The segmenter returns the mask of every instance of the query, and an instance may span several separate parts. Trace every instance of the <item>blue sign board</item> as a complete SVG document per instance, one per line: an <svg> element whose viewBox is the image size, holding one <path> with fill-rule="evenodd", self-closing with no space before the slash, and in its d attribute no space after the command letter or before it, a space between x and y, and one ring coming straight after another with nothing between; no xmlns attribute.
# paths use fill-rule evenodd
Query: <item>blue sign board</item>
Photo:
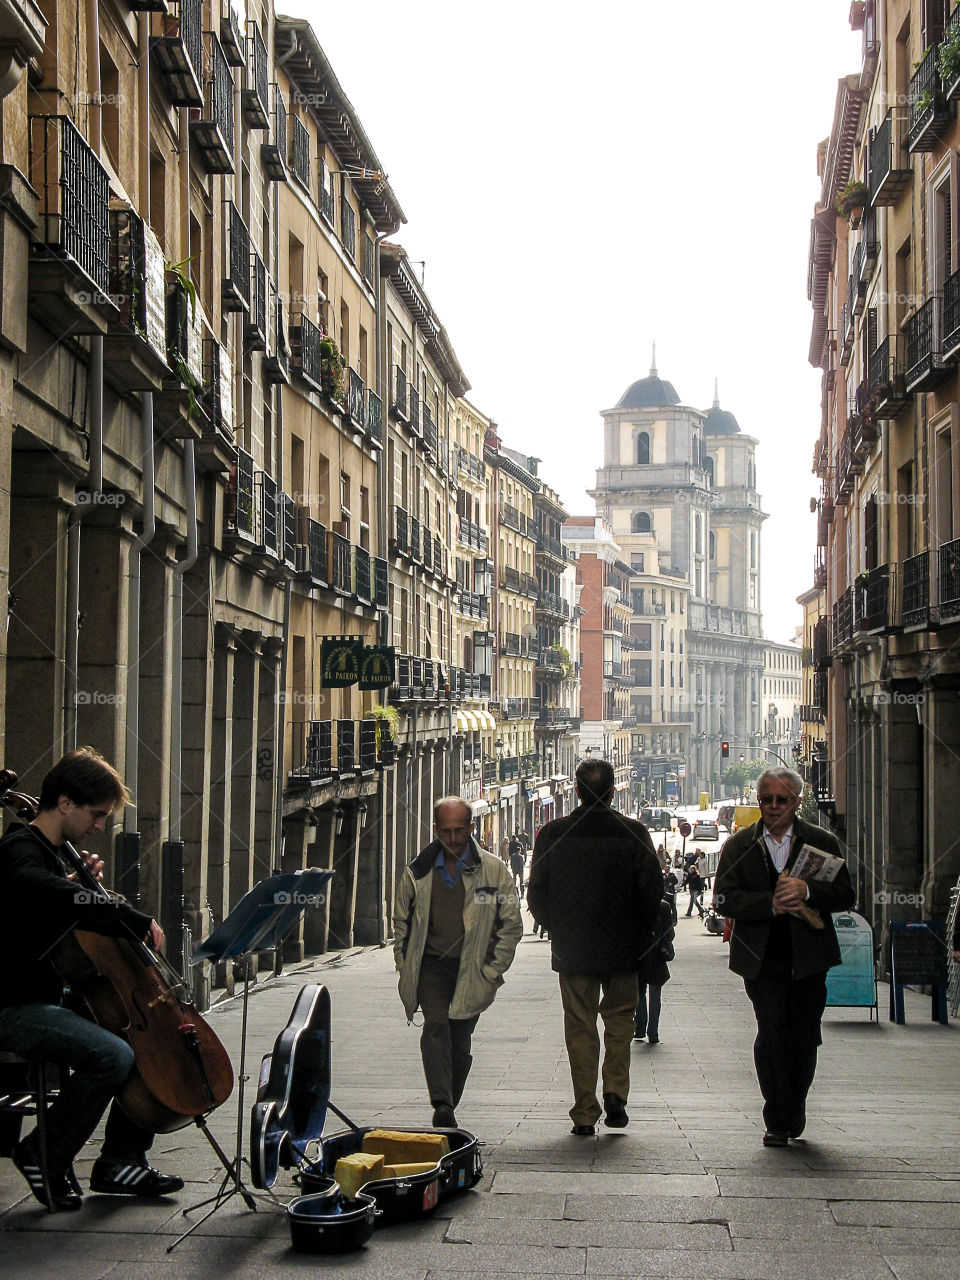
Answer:
<svg viewBox="0 0 960 1280"><path fill-rule="evenodd" d="M877 1008L877 992L875 975L873 931L868 922L856 912L834 914L833 921L841 951L842 963L827 972L827 1006L840 1007L869 1007L871 1011Z"/></svg>

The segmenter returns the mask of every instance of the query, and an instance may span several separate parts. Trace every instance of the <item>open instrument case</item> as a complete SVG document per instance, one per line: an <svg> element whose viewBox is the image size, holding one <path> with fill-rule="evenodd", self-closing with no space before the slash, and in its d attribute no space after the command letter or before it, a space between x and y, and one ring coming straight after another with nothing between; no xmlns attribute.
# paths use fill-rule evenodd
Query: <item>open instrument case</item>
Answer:
<svg viewBox="0 0 960 1280"><path fill-rule="evenodd" d="M272 1053L264 1056L251 1126L251 1165L254 1185L264 1190L274 1187L280 1168L297 1169L304 1197L295 1202L300 1213L308 1193L328 1194L338 1159L361 1151L365 1135L376 1126L358 1126L331 1102L331 1011L329 991L319 984L302 987L286 1027L278 1036ZM363 1184L362 1195L374 1197L378 1225L420 1219L432 1212L440 1200L474 1186L482 1176L482 1163L477 1136L458 1128L434 1129L394 1129L395 1134L437 1133L445 1136L451 1149L431 1169L398 1178L384 1178ZM333 1111L348 1127L325 1138L323 1132L328 1110ZM320 1206L308 1206L315 1221L325 1225Z"/></svg>

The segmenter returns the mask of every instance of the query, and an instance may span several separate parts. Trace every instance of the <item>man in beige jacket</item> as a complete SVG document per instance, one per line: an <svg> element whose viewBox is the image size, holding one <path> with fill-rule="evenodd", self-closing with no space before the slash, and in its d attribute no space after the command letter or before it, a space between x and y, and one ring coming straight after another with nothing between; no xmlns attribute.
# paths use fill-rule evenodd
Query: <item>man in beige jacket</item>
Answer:
<svg viewBox="0 0 960 1280"><path fill-rule="evenodd" d="M491 1004L523 934L519 900L508 865L479 847L471 836L472 811L465 801L455 796L439 799L434 807L435 839L406 867L398 887L394 909L394 953L399 976L399 993L409 1021L419 1007L424 1018L420 1046L435 1127L456 1127L455 1115L472 1062L471 1037L481 1012Z"/></svg>

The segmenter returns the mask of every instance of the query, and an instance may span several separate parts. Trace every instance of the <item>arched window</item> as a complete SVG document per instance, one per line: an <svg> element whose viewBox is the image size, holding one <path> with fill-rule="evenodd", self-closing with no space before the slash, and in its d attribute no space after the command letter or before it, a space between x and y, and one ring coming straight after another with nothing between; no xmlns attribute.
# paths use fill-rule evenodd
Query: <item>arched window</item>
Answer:
<svg viewBox="0 0 960 1280"><path fill-rule="evenodd" d="M708 454L703 461L703 468L706 474L708 486L712 487L714 482L714 461Z"/></svg>
<svg viewBox="0 0 960 1280"><path fill-rule="evenodd" d="M636 444L636 461L638 465L647 465L650 461L650 441L648 432L642 432L638 434Z"/></svg>
<svg viewBox="0 0 960 1280"><path fill-rule="evenodd" d="M632 518L631 528L633 533L648 533L652 531L652 527L651 518L649 512L635 512Z"/></svg>
<svg viewBox="0 0 960 1280"><path fill-rule="evenodd" d="M716 559L716 536L715 532L711 530L709 537L709 551L710 559Z"/></svg>

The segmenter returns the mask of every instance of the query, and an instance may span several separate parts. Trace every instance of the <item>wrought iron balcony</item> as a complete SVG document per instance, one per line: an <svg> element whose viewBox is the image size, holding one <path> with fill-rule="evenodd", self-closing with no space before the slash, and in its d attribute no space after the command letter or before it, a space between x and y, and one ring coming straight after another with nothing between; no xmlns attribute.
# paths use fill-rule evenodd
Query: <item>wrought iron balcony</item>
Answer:
<svg viewBox="0 0 960 1280"><path fill-rule="evenodd" d="M902 587L902 605L901 620L904 628L929 626L930 617L930 552L924 551L919 554L909 558L902 563L900 572Z"/></svg>
<svg viewBox="0 0 960 1280"><path fill-rule="evenodd" d="M953 46L960 38L960 11L955 7L944 27L944 31L942 39L943 44ZM944 96L949 101L955 101L960 99L960 64L942 81Z"/></svg>
<svg viewBox="0 0 960 1280"><path fill-rule="evenodd" d="M359 720L359 767L361 772L371 772L376 768L378 761L377 749L378 735L378 724L376 720Z"/></svg>
<svg viewBox="0 0 960 1280"><path fill-rule="evenodd" d="M364 233L362 252L362 276L372 288L375 284L375 264L376 260L375 243L370 234Z"/></svg>
<svg viewBox="0 0 960 1280"><path fill-rule="evenodd" d="M398 506L394 510L395 517L393 542L393 549L397 554L406 555L409 551L409 517L406 510Z"/></svg>
<svg viewBox="0 0 960 1280"><path fill-rule="evenodd" d="M344 249L352 260L356 257L356 213L345 197L341 202L341 239Z"/></svg>
<svg viewBox="0 0 960 1280"><path fill-rule="evenodd" d="M287 344L285 318L282 298L276 293L269 308L270 314L266 350L262 365L264 376L267 381L276 384L290 384L290 349Z"/></svg>
<svg viewBox="0 0 960 1280"><path fill-rule="evenodd" d="M960 269L945 281L943 291L942 330L941 349L944 359L953 358L960 350Z"/></svg>
<svg viewBox="0 0 960 1280"><path fill-rule="evenodd" d="M415 517L409 517L409 553L412 560L419 562L422 560L421 540L421 529L419 520Z"/></svg>
<svg viewBox="0 0 960 1280"><path fill-rule="evenodd" d="M309 132L299 117L294 116L292 120L292 132L290 152L290 167L294 176L309 190L310 173Z"/></svg>
<svg viewBox="0 0 960 1280"><path fill-rule="evenodd" d="M287 112L282 93L278 85L274 83L271 87L272 99L270 132L269 139L261 144L261 163L269 181L288 182L287 159Z"/></svg>
<svg viewBox="0 0 960 1280"><path fill-rule="evenodd" d="M250 310L244 331L247 350L264 350L266 346L267 324L267 282L265 264L259 253L254 249L252 256L250 269L251 283Z"/></svg>
<svg viewBox="0 0 960 1280"><path fill-rule="evenodd" d="M877 130L870 149L869 189L872 207L894 206L909 188L911 179L910 153L906 145L906 122L903 112L896 112L891 109Z"/></svg>
<svg viewBox="0 0 960 1280"><path fill-rule="evenodd" d="M949 127L952 115L952 104L945 98L937 67L937 46L932 46L926 53L911 79L909 92L910 116L907 144L910 152L930 152L936 149Z"/></svg>
<svg viewBox="0 0 960 1280"><path fill-rule="evenodd" d="M421 433L420 398L419 394L411 384L408 388L409 414L408 422L410 428L413 433L419 436Z"/></svg>
<svg viewBox="0 0 960 1280"><path fill-rule="evenodd" d="M505 566L501 572L500 585L504 588L519 594L520 592L520 574L518 570L509 566Z"/></svg>
<svg viewBox="0 0 960 1280"><path fill-rule="evenodd" d="M242 68L245 64L245 45L240 16L233 0L220 0L220 18L219 39L229 65L234 68Z"/></svg>
<svg viewBox="0 0 960 1280"><path fill-rule="evenodd" d="M368 551L358 545L354 547L355 581L355 594L360 602L368 604L372 603L373 598L372 591L371 558Z"/></svg>
<svg viewBox="0 0 960 1280"><path fill-rule="evenodd" d="M940 297L934 296L927 299L910 317L907 323L906 388L908 392L929 390L936 386L949 375L949 366L941 354L942 303Z"/></svg>
<svg viewBox="0 0 960 1280"><path fill-rule="evenodd" d="M902 361L901 335L894 334L886 337L869 359L869 396L877 420L893 419L909 398Z"/></svg>
<svg viewBox="0 0 960 1280"><path fill-rule="evenodd" d="M858 632L878 633L888 629L890 622L889 612L891 567L886 564L875 568L859 578L854 590L855 610L855 625Z"/></svg>
<svg viewBox="0 0 960 1280"><path fill-rule="evenodd" d="M568 602L561 596L555 593L547 592L539 592L539 597L536 608L538 612L546 613L565 618L570 618L570 607Z"/></svg>
<svg viewBox="0 0 960 1280"><path fill-rule="evenodd" d="M517 633L503 632L500 637L500 656L530 657L530 648L529 641Z"/></svg>
<svg viewBox="0 0 960 1280"><path fill-rule="evenodd" d="M486 476L486 468L482 460L476 457L462 447L456 444L456 464L459 472L480 482L485 482Z"/></svg>
<svg viewBox="0 0 960 1280"><path fill-rule="evenodd" d="M853 588L849 586L839 599L833 604L833 650L851 642L853 637Z"/></svg>
<svg viewBox="0 0 960 1280"><path fill-rule="evenodd" d="M499 514L499 523L517 532L521 532L520 514L517 508L511 504L501 502Z"/></svg>
<svg viewBox="0 0 960 1280"><path fill-rule="evenodd" d="M294 734L288 778L288 785L295 788L330 779L333 773L332 762L332 720L308 721L302 725L293 724Z"/></svg>
<svg viewBox="0 0 960 1280"><path fill-rule="evenodd" d="M336 756L336 772L341 775L355 772L357 767L356 750L356 726L353 720L341 719L334 722L336 726L337 749Z"/></svg>
<svg viewBox="0 0 960 1280"><path fill-rule="evenodd" d="M351 367L348 371L348 386L347 407L348 415L355 425L362 429L364 425L364 385L362 377Z"/></svg>
<svg viewBox="0 0 960 1280"><path fill-rule="evenodd" d="M545 533L538 528L536 536L536 553L550 557L565 564L567 556L565 547L559 539Z"/></svg>
<svg viewBox="0 0 960 1280"><path fill-rule="evenodd" d="M321 359L320 347L322 335L320 329L306 315L301 315L299 324L291 328L291 344L293 368L296 373L315 390L320 391L322 386Z"/></svg>
<svg viewBox="0 0 960 1280"><path fill-rule="evenodd" d="M387 559L375 558L373 562L374 588L374 602L379 609L389 609L389 588L388 565Z"/></svg>
<svg viewBox="0 0 960 1280"><path fill-rule="evenodd" d="M879 237L876 213L871 209L865 212L861 223L859 247L860 251L859 270L859 279L862 287L868 285L879 255Z"/></svg>
<svg viewBox="0 0 960 1280"><path fill-rule="evenodd" d="M121 391L158 389L167 371L164 262L162 250L154 233L132 209L115 209L110 211L110 295L119 312L117 321L112 323L104 344L104 373L108 380Z"/></svg>
<svg viewBox="0 0 960 1280"><path fill-rule="evenodd" d="M234 418L232 368L228 352L221 344L211 337L206 337L203 342L204 354L204 384L200 404L202 411L205 432L220 437L232 445L234 440Z"/></svg>
<svg viewBox="0 0 960 1280"><path fill-rule="evenodd" d="M330 533L330 585L340 593L349 595L353 593L351 544L348 539L337 533Z"/></svg>
<svg viewBox="0 0 960 1280"><path fill-rule="evenodd" d="M521 574L520 589L522 593L533 599L539 598L539 585L537 580L534 576L527 574Z"/></svg>
<svg viewBox="0 0 960 1280"><path fill-rule="evenodd" d="M300 508L297 514L296 539L297 546L296 565L298 575L314 584L325 586L329 581L328 532L322 523L309 517L306 508Z"/></svg>
<svg viewBox="0 0 960 1280"><path fill-rule="evenodd" d="M368 389L366 394L367 406L366 431L371 443L382 446L383 440L383 418L382 399L373 391Z"/></svg>
<svg viewBox="0 0 960 1280"><path fill-rule="evenodd" d="M939 613L941 622L960 618L960 539L941 544L938 549L938 591Z"/></svg>
<svg viewBox="0 0 960 1280"><path fill-rule="evenodd" d="M208 173L229 174L234 172L232 152L234 132L234 103L232 71L218 39L211 31L203 36L209 71L209 77L204 87L204 104L197 119L191 119L189 126L191 144Z"/></svg>
<svg viewBox="0 0 960 1280"><path fill-rule="evenodd" d="M201 0L178 0L172 13L165 15L162 20L162 35L151 40L151 48L171 105L198 108L203 106L203 94L201 86L202 68Z"/></svg>
<svg viewBox="0 0 960 1280"><path fill-rule="evenodd" d="M231 202L228 207L228 258L222 289L222 310L248 312L250 305L250 253L249 234L237 207Z"/></svg>
<svg viewBox="0 0 960 1280"><path fill-rule="evenodd" d="M269 112L268 63L266 46L258 22L247 20L247 77L241 92L241 115L250 129L268 129L270 124Z"/></svg>
<svg viewBox="0 0 960 1280"><path fill-rule="evenodd" d="M425 447L435 455L437 451L438 437L437 426L433 419L432 414L428 406L424 403L423 408L423 439Z"/></svg>
<svg viewBox="0 0 960 1280"><path fill-rule="evenodd" d="M321 215L331 228L335 228L335 203L332 189L326 184L324 167L321 159L320 166L320 183L319 187Z"/></svg>
<svg viewBox="0 0 960 1280"><path fill-rule="evenodd" d="M407 421L407 380L403 369L399 366L394 366L394 396L392 408L395 415L402 421Z"/></svg>
<svg viewBox="0 0 960 1280"><path fill-rule="evenodd" d="M258 516L255 539L258 550L264 554L279 559L281 554L281 527L279 517L278 489L276 483L270 475L263 471L257 470L254 477L255 505Z"/></svg>
<svg viewBox="0 0 960 1280"><path fill-rule="evenodd" d="M33 247L34 258L54 260L102 296L103 303L115 316L116 310L109 301L110 272L109 176L80 133L66 116L33 116L29 118L31 184L40 196L38 242Z"/></svg>

